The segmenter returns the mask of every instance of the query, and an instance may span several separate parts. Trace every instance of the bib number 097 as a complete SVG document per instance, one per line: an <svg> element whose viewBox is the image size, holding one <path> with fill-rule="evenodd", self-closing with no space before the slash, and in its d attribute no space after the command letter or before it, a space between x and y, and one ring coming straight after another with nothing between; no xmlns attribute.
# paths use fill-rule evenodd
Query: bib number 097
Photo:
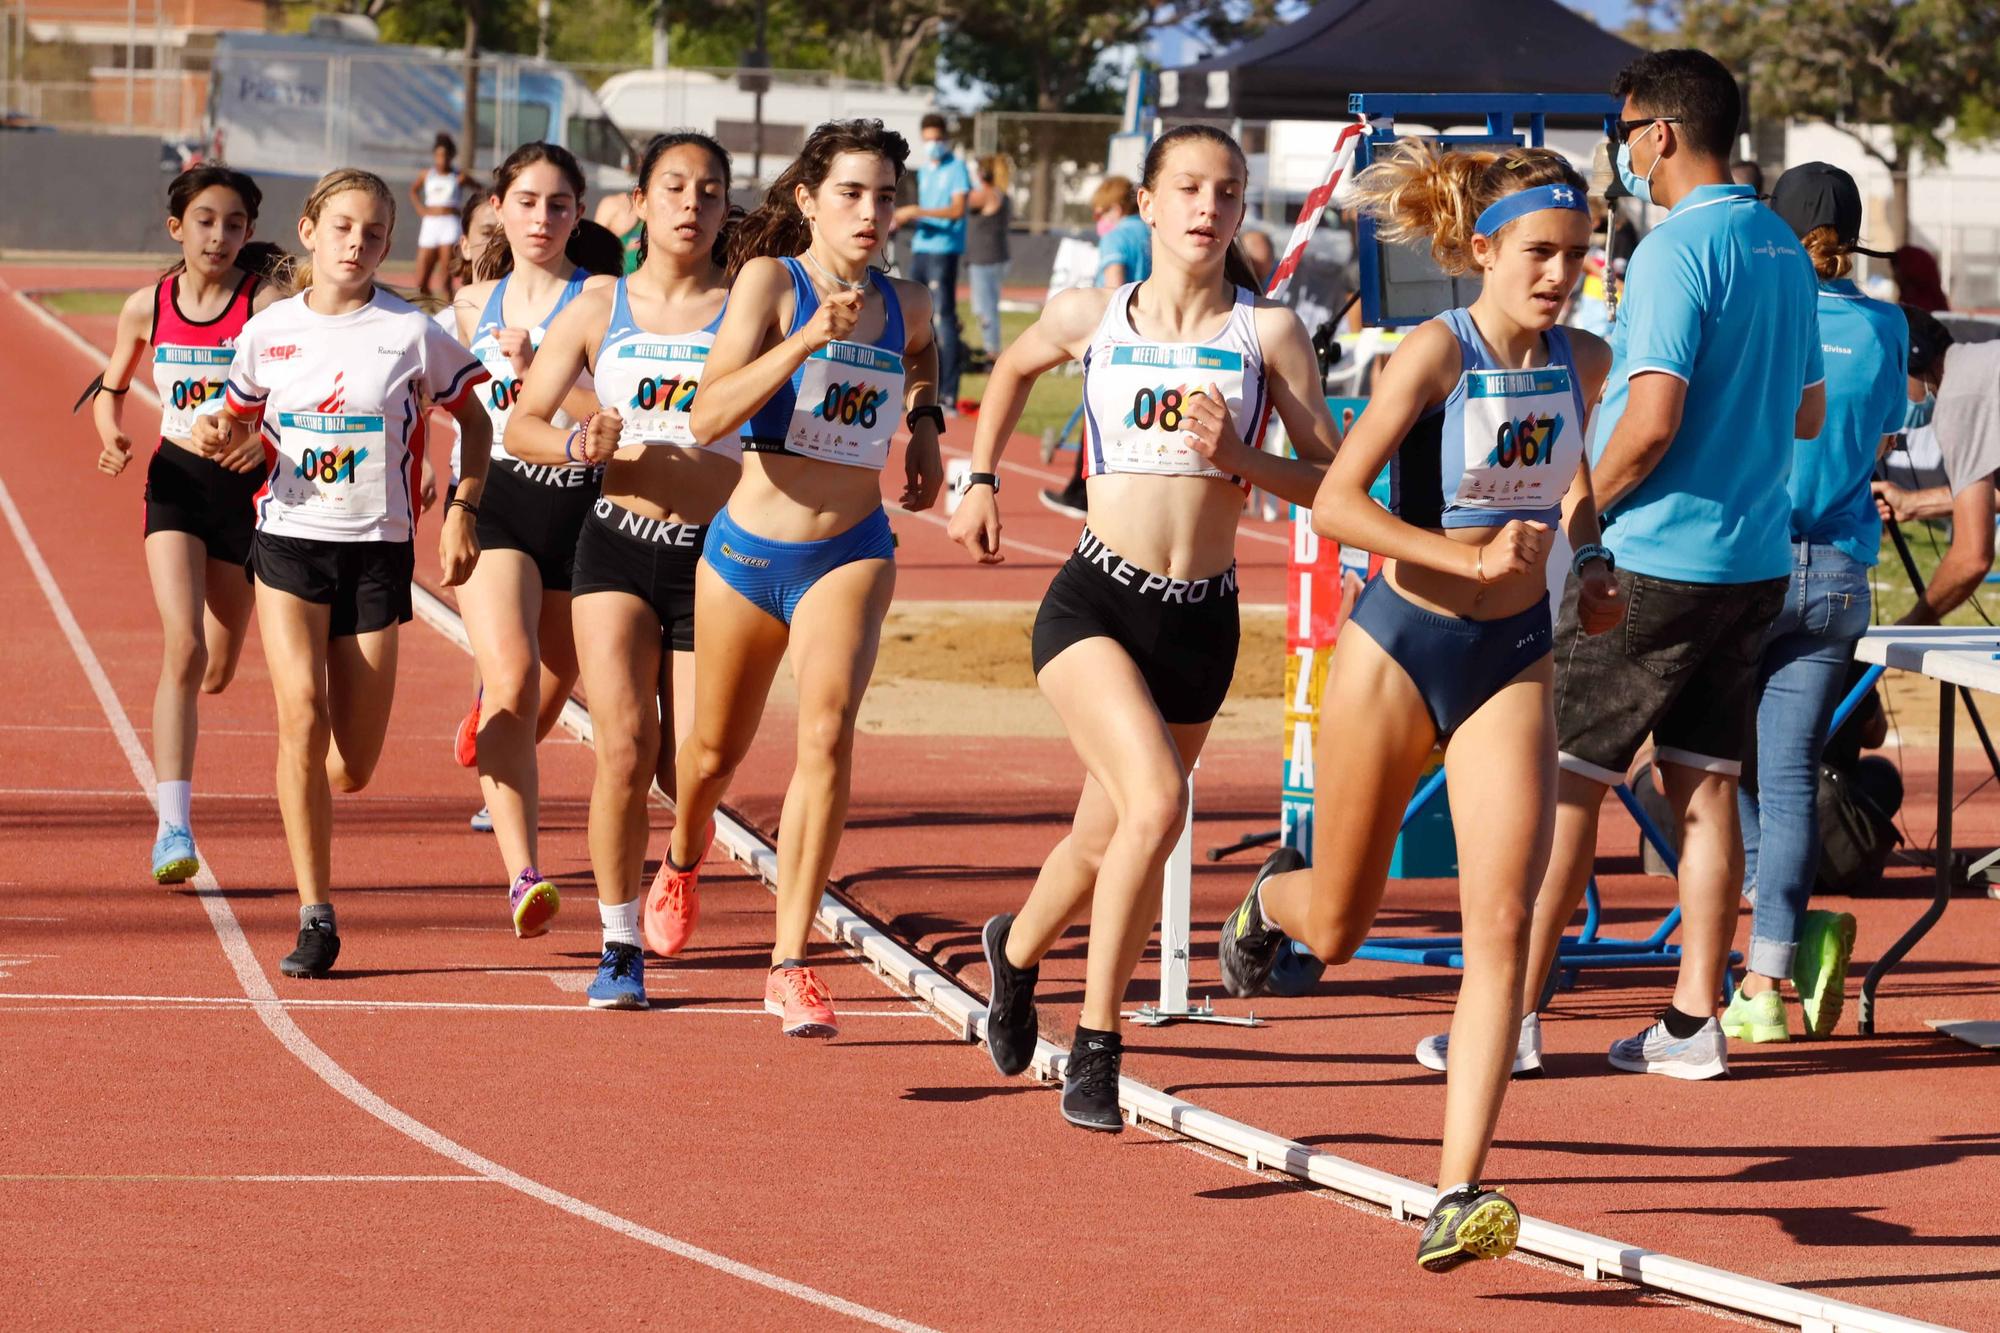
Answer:
<svg viewBox="0 0 2000 1333"><path fill-rule="evenodd" d="M220 382L204 380L179 380L174 383L171 390L172 405L177 409L199 408L206 403L221 396L224 386Z"/></svg>

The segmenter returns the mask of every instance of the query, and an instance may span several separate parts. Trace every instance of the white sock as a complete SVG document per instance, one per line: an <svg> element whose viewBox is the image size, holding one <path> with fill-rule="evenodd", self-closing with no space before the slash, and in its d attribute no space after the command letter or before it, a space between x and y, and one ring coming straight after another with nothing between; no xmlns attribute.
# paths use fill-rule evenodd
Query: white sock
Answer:
<svg viewBox="0 0 2000 1333"><path fill-rule="evenodd" d="M621 943L640 948L639 923L640 900L636 898L629 902L617 905L606 905L600 901L599 907L603 944Z"/></svg>
<svg viewBox="0 0 2000 1333"><path fill-rule="evenodd" d="M158 815L157 836L171 826L189 829L191 816L191 781L162 781L157 784Z"/></svg>
<svg viewBox="0 0 2000 1333"><path fill-rule="evenodd" d="M1283 929L1271 917L1266 909L1260 888L1258 895L1258 908L1261 925L1267 931L1279 931Z"/></svg>

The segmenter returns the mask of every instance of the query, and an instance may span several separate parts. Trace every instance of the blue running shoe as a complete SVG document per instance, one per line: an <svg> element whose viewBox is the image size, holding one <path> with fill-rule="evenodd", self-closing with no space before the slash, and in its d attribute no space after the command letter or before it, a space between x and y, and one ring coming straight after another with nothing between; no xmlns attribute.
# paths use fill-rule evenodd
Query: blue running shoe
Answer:
<svg viewBox="0 0 2000 1333"><path fill-rule="evenodd" d="M480 809L470 817L469 823L472 830L477 832L488 833L493 832L493 823L489 808L483 805Z"/></svg>
<svg viewBox="0 0 2000 1333"><path fill-rule="evenodd" d="M643 951L636 946L615 942L605 944L596 977L587 990L588 1002L592 1008L639 1010L648 1008L644 984Z"/></svg>
<svg viewBox="0 0 2000 1333"><path fill-rule="evenodd" d="M152 873L156 883L163 885L179 884L192 878L200 868L193 838L188 828L170 825L161 832L154 845L152 855Z"/></svg>

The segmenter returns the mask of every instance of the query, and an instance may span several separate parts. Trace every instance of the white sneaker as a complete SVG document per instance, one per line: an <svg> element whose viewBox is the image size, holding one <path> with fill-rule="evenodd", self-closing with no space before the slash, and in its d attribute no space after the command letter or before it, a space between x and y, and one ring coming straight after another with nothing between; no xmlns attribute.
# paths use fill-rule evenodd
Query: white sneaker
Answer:
<svg viewBox="0 0 2000 1333"><path fill-rule="evenodd" d="M1512 1066L1513 1075L1542 1073L1542 1048L1538 1014L1530 1012L1521 1020L1516 1053ZM1415 1054L1417 1061L1425 1068L1439 1072L1447 1070L1448 1033L1424 1038L1416 1045Z"/></svg>
<svg viewBox="0 0 2000 1333"><path fill-rule="evenodd" d="M1640 1033L1614 1043L1609 1049L1608 1060L1613 1067L1630 1072L1653 1073L1686 1080L1704 1080L1728 1074L1726 1043L1720 1024L1711 1016L1696 1034L1686 1039L1674 1038L1661 1020Z"/></svg>

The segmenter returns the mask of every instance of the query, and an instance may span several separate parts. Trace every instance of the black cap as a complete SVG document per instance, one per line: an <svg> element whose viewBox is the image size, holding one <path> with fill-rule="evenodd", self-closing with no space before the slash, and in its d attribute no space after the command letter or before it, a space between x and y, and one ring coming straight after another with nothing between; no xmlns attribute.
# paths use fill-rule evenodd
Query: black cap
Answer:
<svg viewBox="0 0 2000 1333"><path fill-rule="evenodd" d="M1909 375L1918 378L1926 378L1937 367L1945 352L1956 341L1950 331L1929 312L1905 303L1901 308L1908 324L1910 346Z"/></svg>
<svg viewBox="0 0 2000 1333"><path fill-rule="evenodd" d="M1773 188L1768 203L1801 239L1813 229L1827 225L1834 229L1838 243L1844 248L1879 258L1888 258L1890 253L1858 246L1863 209L1857 185L1849 173L1825 162L1809 162L1784 171Z"/></svg>

